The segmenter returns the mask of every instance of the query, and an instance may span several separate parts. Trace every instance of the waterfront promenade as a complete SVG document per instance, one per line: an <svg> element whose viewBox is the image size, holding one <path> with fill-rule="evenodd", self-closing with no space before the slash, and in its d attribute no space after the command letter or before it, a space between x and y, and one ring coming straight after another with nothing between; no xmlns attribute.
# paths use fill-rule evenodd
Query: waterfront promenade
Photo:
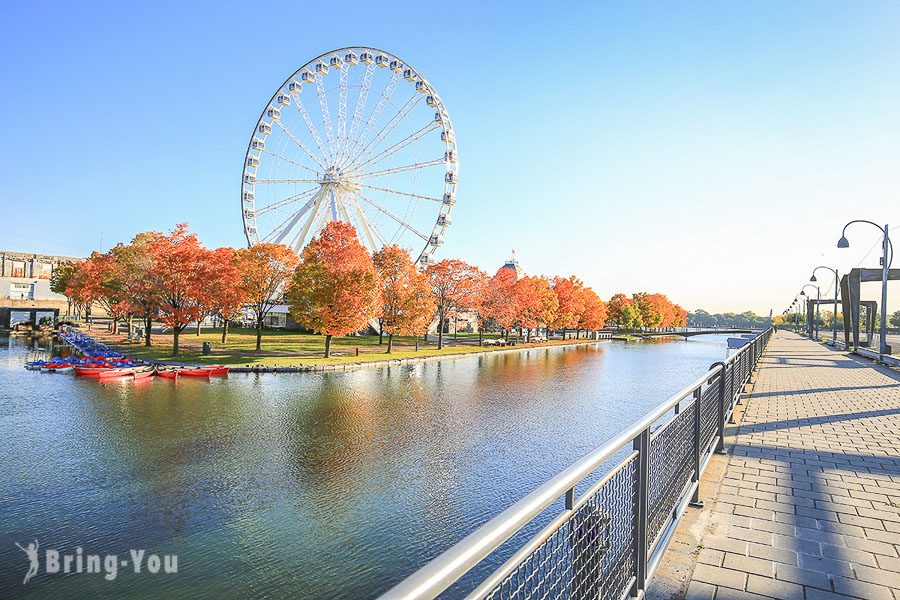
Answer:
<svg viewBox="0 0 900 600"><path fill-rule="evenodd" d="M812 600L850 597L871 600L900 600L900 373L783 331L772 338L760 362L756 382L727 443L728 457L718 457L705 476L701 491L707 508L689 511L681 524L656 581L650 586L649 598L730 599L783 598Z"/></svg>

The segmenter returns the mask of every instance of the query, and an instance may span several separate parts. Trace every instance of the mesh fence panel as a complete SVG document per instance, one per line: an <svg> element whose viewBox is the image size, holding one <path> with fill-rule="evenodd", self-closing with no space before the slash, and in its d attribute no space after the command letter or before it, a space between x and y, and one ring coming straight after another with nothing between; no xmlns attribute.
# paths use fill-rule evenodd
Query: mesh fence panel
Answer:
<svg viewBox="0 0 900 600"><path fill-rule="evenodd" d="M685 486L693 471L693 435L695 403L691 403L688 407L675 416L666 426L651 437L649 456L649 519L648 544L652 544L668 522Z"/></svg>
<svg viewBox="0 0 900 600"><path fill-rule="evenodd" d="M701 447L706 448L715 435L718 424L717 422L719 413L719 400L721 375L716 375L710 382L708 386L703 390L701 400Z"/></svg>
<svg viewBox="0 0 900 600"><path fill-rule="evenodd" d="M636 457L631 457L619 467L611 477L555 531L520 563L513 571L484 597L494 599L526 599L530 600L620 598L630 586L635 573L634 540L637 536L634 511L635 497Z"/></svg>

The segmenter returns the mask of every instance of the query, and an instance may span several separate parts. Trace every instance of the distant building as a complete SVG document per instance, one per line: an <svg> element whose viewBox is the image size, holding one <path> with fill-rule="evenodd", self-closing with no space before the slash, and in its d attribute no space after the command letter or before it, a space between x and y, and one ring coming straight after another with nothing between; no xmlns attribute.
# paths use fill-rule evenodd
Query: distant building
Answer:
<svg viewBox="0 0 900 600"><path fill-rule="evenodd" d="M524 274L523 270L522 270L516 257L516 253L513 249L511 258L500 268L503 269L512 269L516 274L517 279L521 278Z"/></svg>
<svg viewBox="0 0 900 600"><path fill-rule="evenodd" d="M16 306L30 306L65 307L67 301L65 296L50 291L50 281L56 267L63 263L79 262L83 259L73 257L8 251L0 251L0 300L5 304Z"/></svg>

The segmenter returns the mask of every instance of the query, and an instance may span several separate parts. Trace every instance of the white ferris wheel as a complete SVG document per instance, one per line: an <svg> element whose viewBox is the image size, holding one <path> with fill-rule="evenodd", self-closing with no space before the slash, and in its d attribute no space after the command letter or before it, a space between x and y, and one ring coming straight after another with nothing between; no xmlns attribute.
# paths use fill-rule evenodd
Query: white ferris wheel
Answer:
<svg viewBox="0 0 900 600"><path fill-rule="evenodd" d="M413 67L386 51L364 47L350 47L327 52L303 65L278 88L263 110L251 136L244 163L241 200L244 229L249 245L265 242L287 244L298 252L332 220L351 222L363 244L372 252L392 243L407 249L420 265L430 262L435 249L443 245L445 229L450 225L459 175L457 147L451 120L436 89Z"/></svg>

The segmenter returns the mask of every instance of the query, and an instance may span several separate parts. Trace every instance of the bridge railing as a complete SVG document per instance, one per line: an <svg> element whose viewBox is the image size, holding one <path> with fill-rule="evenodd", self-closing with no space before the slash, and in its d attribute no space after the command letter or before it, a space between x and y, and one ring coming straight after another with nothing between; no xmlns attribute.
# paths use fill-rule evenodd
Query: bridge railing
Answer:
<svg viewBox="0 0 900 600"><path fill-rule="evenodd" d="M642 595L660 562L676 526L690 502L698 502L699 480L714 452L722 452L724 431L737 402L772 333L769 328L726 360L722 361L602 446L588 454L464 538L383 595L382 599L435 598L477 568L518 532L542 517L555 505L561 509L538 531L489 576L473 583L465 579L468 589L453 588L454 595L468 593L468 598L512 599L517 598L622 598Z"/></svg>

